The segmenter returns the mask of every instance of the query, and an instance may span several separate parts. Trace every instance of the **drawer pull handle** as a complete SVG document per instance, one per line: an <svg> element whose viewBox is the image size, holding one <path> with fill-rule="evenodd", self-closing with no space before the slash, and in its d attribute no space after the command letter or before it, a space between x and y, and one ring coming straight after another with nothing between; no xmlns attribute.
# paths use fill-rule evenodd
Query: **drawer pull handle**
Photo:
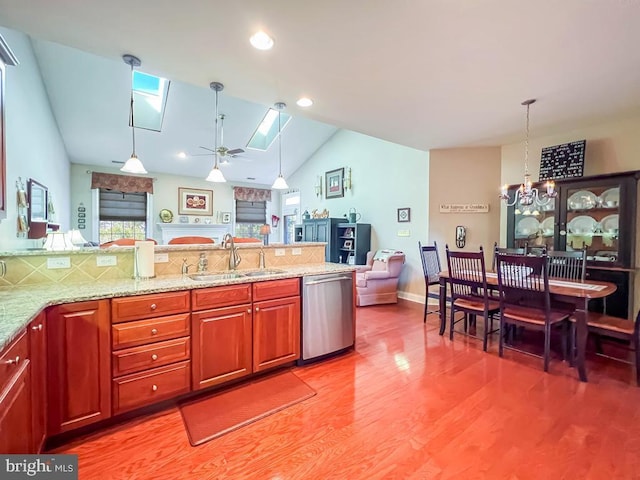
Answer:
<svg viewBox="0 0 640 480"><path fill-rule="evenodd" d="M151 330L151 334L153 335L157 335L158 334L158 330L154 328Z"/></svg>
<svg viewBox="0 0 640 480"><path fill-rule="evenodd" d="M250 314L251 314L251 309L247 309L247 313Z"/></svg>
<svg viewBox="0 0 640 480"><path fill-rule="evenodd" d="M6 364L11 365L16 365L19 363L20 359L20 357L18 356L16 356L15 359L10 359L6 361Z"/></svg>
<svg viewBox="0 0 640 480"><path fill-rule="evenodd" d="M255 310L257 312L261 311L260 310L259 307L256 307Z"/></svg>
<svg viewBox="0 0 640 480"><path fill-rule="evenodd" d="M157 306L154 302L153 304L151 304L150 308L152 309L150 310L154 310L158 307Z"/></svg>
<svg viewBox="0 0 640 480"><path fill-rule="evenodd" d="M157 354L152 354L151 359L155 361L155 360L159 359L158 358Z"/></svg>
<svg viewBox="0 0 640 480"><path fill-rule="evenodd" d="M35 331L42 331L43 326L41 325L43 324L39 324L36 326L32 326L32 330Z"/></svg>
<svg viewBox="0 0 640 480"><path fill-rule="evenodd" d="M154 391L154 392L158 390L158 389L157 385L153 384L155 385L152 385L152 391Z"/></svg>

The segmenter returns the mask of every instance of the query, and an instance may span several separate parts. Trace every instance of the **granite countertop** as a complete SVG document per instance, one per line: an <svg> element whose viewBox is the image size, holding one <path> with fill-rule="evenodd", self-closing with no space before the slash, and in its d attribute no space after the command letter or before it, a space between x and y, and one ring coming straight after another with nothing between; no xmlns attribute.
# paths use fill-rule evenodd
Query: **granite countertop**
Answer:
<svg viewBox="0 0 640 480"><path fill-rule="evenodd" d="M48 306L82 301L192 289L232 284L255 282L317 274L347 272L355 270L354 266L343 264L325 263L293 266L276 269L265 269L270 273L259 276L240 276L236 278L221 278L202 281L179 275L140 280L113 280L85 283L61 283L24 287L0 287L0 350L10 343L25 326L41 311ZM255 270L240 270L236 272L245 274L257 271ZM206 272L211 275L231 273L227 272Z"/></svg>

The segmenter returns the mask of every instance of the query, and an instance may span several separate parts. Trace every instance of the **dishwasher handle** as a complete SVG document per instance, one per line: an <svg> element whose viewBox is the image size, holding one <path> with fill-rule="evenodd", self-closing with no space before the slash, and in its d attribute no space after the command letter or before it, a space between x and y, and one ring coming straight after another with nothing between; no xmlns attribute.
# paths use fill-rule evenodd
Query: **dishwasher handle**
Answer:
<svg viewBox="0 0 640 480"><path fill-rule="evenodd" d="M317 280L304 281L304 285L313 285L326 283L340 281L351 281L353 277L349 276L331 276L333 277Z"/></svg>

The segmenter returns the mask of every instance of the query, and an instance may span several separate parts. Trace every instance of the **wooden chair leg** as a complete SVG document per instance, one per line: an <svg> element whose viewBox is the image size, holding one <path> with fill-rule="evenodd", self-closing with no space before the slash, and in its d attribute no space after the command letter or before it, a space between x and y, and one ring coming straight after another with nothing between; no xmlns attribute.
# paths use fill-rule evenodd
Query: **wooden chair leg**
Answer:
<svg viewBox="0 0 640 480"><path fill-rule="evenodd" d="M484 321L484 325L483 346L483 351L487 352L488 336L488 330L489 332L488 325L489 321L487 317L488 317L488 313L485 312Z"/></svg>
<svg viewBox="0 0 640 480"><path fill-rule="evenodd" d="M562 349L563 361L567 361L568 357L568 337L569 325L568 320L565 320L562 324Z"/></svg>
<svg viewBox="0 0 640 480"><path fill-rule="evenodd" d="M545 333L544 356L544 372L548 372L550 352L550 325L547 324L545 327Z"/></svg>
<svg viewBox="0 0 640 480"><path fill-rule="evenodd" d="M426 323L426 319L428 311L428 296L426 296L425 299L424 310L423 323Z"/></svg>
<svg viewBox="0 0 640 480"><path fill-rule="evenodd" d="M635 359L636 379L637 384L640 388L640 338L633 338L635 339L631 342L635 350Z"/></svg>
<svg viewBox="0 0 640 480"><path fill-rule="evenodd" d="M576 343L576 327L574 322L570 322L569 341L569 365L574 368L575 365Z"/></svg>
<svg viewBox="0 0 640 480"><path fill-rule="evenodd" d="M454 317L455 311L452 304L450 312L450 340L453 340L454 330L455 321ZM465 313L465 317L466 319L466 315Z"/></svg>
<svg viewBox="0 0 640 480"><path fill-rule="evenodd" d="M505 325L504 320L501 313L500 318L500 325L499 346L499 357L503 357L503 349L505 337L507 333L505 331Z"/></svg>
<svg viewBox="0 0 640 480"><path fill-rule="evenodd" d="M602 340L601 339L600 335L596 334L594 334L594 339L596 351L599 354L603 354Z"/></svg>

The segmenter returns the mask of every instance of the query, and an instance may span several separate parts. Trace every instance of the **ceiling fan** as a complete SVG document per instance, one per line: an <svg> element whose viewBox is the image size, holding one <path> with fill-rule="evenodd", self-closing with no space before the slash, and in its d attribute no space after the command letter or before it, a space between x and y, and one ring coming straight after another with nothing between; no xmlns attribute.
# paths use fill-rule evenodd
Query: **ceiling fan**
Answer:
<svg viewBox="0 0 640 480"><path fill-rule="evenodd" d="M228 158L233 158L240 154L246 152L241 148L230 149L224 145L224 124L225 114L219 114L218 117L220 120L220 135L221 145L217 148L217 152L222 164L228 163ZM216 92L220 92L224 89L224 85L219 82L212 82L209 87ZM216 152L216 150L203 146L198 147L211 153L201 154L196 154L191 156L211 155Z"/></svg>

